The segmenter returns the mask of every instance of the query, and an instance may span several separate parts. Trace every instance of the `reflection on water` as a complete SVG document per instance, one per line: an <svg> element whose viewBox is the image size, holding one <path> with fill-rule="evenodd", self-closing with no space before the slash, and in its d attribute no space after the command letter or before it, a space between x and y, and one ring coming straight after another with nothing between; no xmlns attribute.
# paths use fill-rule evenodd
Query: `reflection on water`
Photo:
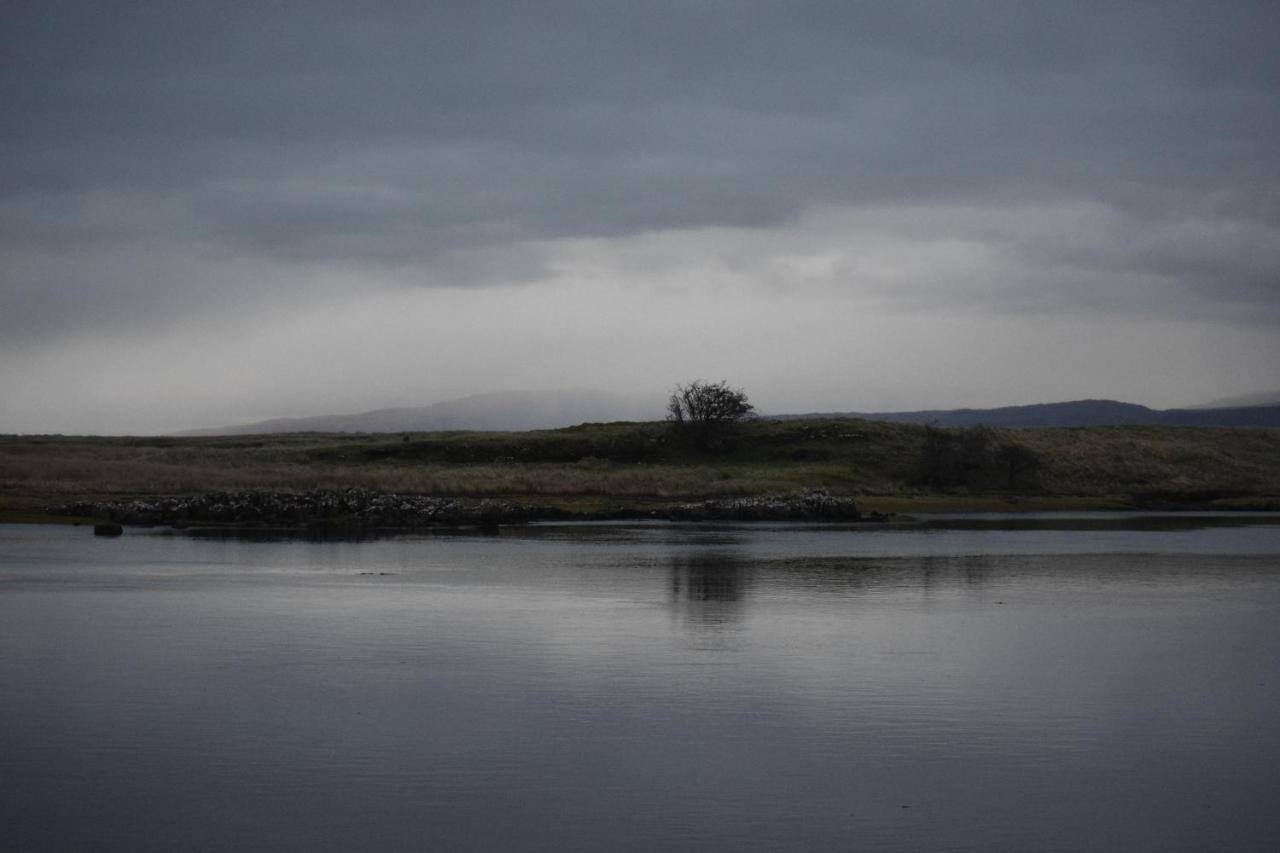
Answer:
<svg viewBox="0 0 1280 853"><path fill-rule="evenodd" d="M1280 702L1280 526L1274 518L1050 518L968 518L871 529L846 526L540 525L478 536L464 531L333 541L278 535L128 533L106 542L74 528L0 527L0 850L924 850L1280 850L1280 730L1273 719Z"/></svg>
<svg viewBox="0 0 1280 853"><path fill-rule="evenodd" d="M938 530L994 530L1141 531L1192 531L1213 528L1271 527L1275 524L1277 514L1260 512L1238 513L1221 512L1214 513L1177 512L1159 513L1128 512L1087 512L1083 513L1030 513L1014 515L991 513L920 515L913 522L924 528Z"/></svg>
<svg viewBox="0 0 1280 853"><path fill-rule="evenodd" d="M306 527L213 527L151 528L148 533L218 540L271 541L369 541L392 538L516 537L522 539L551 539L559 541L639 541L679 530L682 544L690 546L732 546L754 539L760 531L850 531L866 535L950 531L1043 531L1190 532L1221 528L1276 527L1278 514L1261 512L1164 512L1043 512L1014 514L986 513L960 513L904 515L890 522L842 523L671 523L660 521L534 523L522 526L494 527L445 527L406 531L368 529L351 525L314 525Z"/></svg>
<svg viewBox="0 0 1280 853"><path fill-rule="evenodd" d="M693 556L672 558L670 565L671 609L694 624L710 627L722 626L734 622L739 618L748 589L749 580L748 565L740 556L722 553L710 553Z"/></svg>

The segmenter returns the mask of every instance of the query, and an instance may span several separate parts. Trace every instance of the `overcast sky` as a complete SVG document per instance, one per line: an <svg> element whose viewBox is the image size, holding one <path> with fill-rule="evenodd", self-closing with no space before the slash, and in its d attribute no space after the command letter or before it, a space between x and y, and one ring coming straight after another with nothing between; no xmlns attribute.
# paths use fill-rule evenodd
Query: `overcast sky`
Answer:
<svg viewBox="0 0 1280 853"><path fill-rule="evenodd" d="M425 404L464 394L515 388L597 387L649 394L697 377L741 385L764 411L986 406L1105 396L1167 408L1280 386L1280 2L1175 2L638 2L153 3L22 1L7 4L0 30L0 432L155 432L287 416Z"/></svg>

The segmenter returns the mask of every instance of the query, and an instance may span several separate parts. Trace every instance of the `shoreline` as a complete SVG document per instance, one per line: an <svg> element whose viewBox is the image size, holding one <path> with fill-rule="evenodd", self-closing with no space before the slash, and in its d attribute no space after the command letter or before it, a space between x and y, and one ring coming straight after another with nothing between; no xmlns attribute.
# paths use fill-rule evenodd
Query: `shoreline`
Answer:
<svg viewBox="0 0 1280 853"><path fill-rule="evenodd" d="M0 523L92 525L106 523L138 528L303 530L406 531L460 527L498 527L534 523L615 521L841 523L874 525L911 520L911 516L980 513L1011 515L1051 512L1196 512L1201 513L1280 512L1280 504L1270 498L1226 502L1172 502L1076 496L956 495L865 496L856 498L834 495L824 490L687 501L614 502L606 498L588 506L504 498L451 498L350 488L343 490L316 489L305 491L257 490L74 501L43 506L0 507Z"/></svg>
<svg viewBox="0 0 1280 853"><path fill-rule="evenodd" d="M412 529L467 526L499 526L544 521L662 519L676 521L808 521L875 522L888 520L891 516L877 512L860 512L852 498L833 496L822 489L793 494L711 499L644 508L621 505L590 511L574 511L548 503L531 503L506 499L459 499L350 488L341 490L315 489L301 492L262 490L211 492L192 496L106 501L82 501L44 507L42 515L118 525L139 526L310 527L318 526L381 529Z"/></svg>
<svg viewBox="0 0 1280 853"><path fill-rule="evenodd" d="M723 514L719 508L737 504L736 514L781 520L816 517L796 500L808 492L822 493L829 506L815 516L853 518L848 507L834 511L832 501L852 502L857 513L870 516L944 512L1161 511L1280 511L1280 430L1159 427L946 431L953 453L939 453L936 434L921 426L817 418L741 423L724 446L713 451L689 446L661 422L596 424L544 431L377 434L298 434L205 438L0 436L0 521L56 521L71 515L93 521L107 504L186 501L213 494L296 496L311 491L366 490L406 500L431 515L490 515L503 524L535 519L599 520ZM244 519L200 511L186 522L273 521L272 511ZM288 512L273 520L295 523L300 514ZM377 523L396 526L401 520L392 513ZM978 436L978 451L961 440Z"/></svg>

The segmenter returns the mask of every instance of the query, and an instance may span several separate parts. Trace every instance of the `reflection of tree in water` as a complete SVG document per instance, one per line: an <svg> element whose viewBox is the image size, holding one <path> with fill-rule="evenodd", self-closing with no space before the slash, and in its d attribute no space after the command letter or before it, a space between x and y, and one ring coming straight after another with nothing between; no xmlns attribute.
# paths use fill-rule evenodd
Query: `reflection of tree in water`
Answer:
<svg viewBox="0 0 1280 853"><path fill-rule="evenodd" d="M670 604L672 613L701 628L725 628L741 619L749 593L756 588L765 599L782 589L799 590L850 599L887 592L895 594L917 592L924 595L960 587L980 587L994 582L998 568L989 556L864 557L752 559L738 552L713 552L675 557L670 560Z"/></svg>
<svg viewBox="0 0 1280 853"><path fill-rule="evenodd" d="M988 583L992 569L991 557L985 556L948 556L793 558L764 561L755 564L756 582L766 589L776 586L847 596L855 596L887 589L918 589L927 592L933 589L960 585L977 586Z"/></svg>
<svg viewBox="0 0 1280 853"><path fill-rule="evenodd" d="M749 584L747 562L739 557L725 554L706 554L694 556L677 557L671 560L671 601L673 611L682 613L685 617L696 623L709 626L725 625L738 619Z"/></svg>

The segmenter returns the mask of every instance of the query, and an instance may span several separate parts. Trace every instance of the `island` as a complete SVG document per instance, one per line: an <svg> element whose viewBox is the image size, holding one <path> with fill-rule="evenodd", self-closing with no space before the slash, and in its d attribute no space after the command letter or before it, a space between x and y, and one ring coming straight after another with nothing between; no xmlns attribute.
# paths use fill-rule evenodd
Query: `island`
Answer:
<svg viewBox="0 0 1280 853"><path fill-rule="evenodd" d="M127 525L352 525L388 528L602 519L879 521L910 512L1165 509L1280 510L1280 429L1143 426L1004 429L985 427L939 427L844 418L786 419L755 418L736 421L710 439L692 438L670 421L591 423L560 429L513 432L459 431L396 434L318 433L189 437L0 436L0 521L112 522Z"/></svg>

